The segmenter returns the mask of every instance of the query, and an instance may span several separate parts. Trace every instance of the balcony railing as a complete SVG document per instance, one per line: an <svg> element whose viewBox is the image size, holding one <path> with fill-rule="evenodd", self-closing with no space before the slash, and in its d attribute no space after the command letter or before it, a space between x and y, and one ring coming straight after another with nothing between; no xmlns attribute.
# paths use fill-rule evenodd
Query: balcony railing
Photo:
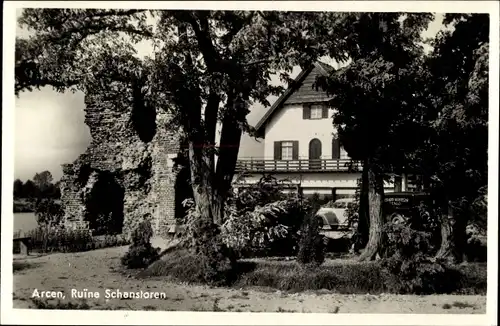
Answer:
<svg viewBox="0 0 500 326"><path fill-rule="evenodd" d="M361 162L354 162L349 159L311 159L283 160L265 159L247 158L238 159L236 166L236 171L240 172L244 171L253 172L349 172L353 170L361 170Z"/></svg>

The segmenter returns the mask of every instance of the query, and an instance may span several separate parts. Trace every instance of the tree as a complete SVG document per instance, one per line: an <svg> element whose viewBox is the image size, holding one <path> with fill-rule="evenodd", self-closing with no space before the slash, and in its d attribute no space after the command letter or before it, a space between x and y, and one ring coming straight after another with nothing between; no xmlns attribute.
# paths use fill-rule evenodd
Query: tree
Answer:
<svg viewBox="0 0 500 326"><path fill-rule="evenodd" d="M420 43L420 34L427 26L433 16L429 14L377 13L361 13L354 16L345 28L351 44L348 54L352 61L347 67L334 72L327 78L319 79L316 83L334 97L331 102L336 111L332 119L341 142L351 158L363 162L361 203L359 229L362 237L369 230L367 245L359 260L371 260L383 252L383 236L382 227L386 222L382 207L384 192L384 181L388 172L400 172L404 170L409 160L407 153L412 153L419 143L415 140L415 132L419 130L423 106L419 101L424 97L420 95L424 90L420 84L425 74L422 67L424 51Z"/></svg>
<svg viewBox="0 0 500 326"><path fill-rule="evenodd" d="M13 191L14 198L24 198L23 187L23 182L19 179L14 180Z"/></svg>
<svg viewBox="0 0 500 326"><path fill-rule="evenodd" d="M247 123L246 116L252 103L260 102L268 106L267 96L281 93L283 87L271 86L270 76L277 73L283 81L290 81L288 74L295 65L305 66L325 54L339 61L345 60L345 42L341 36L344 21L351 15L340 13L229 11L156 11L136 9L114 10L25 9L19 22L35 34L31 39L16 39L16 93L49 85L62 92L69 89L84 91L87 102L101 102L110 107L131 106L141 112L165 109L172 115L171 125L181 129L187 138L191 181L197 210L202 219L218 225L222 224L224 207L233 178L242 132L254 133ZM139 59L133 45L141 41L149 41L153 45L154 56ZM216 144L216 130L219 123L221 127L220 143Z"/></svg>
<svg viewBox="0 0 500 326"><path fill-rule="evenodd" d="M47 191L51 188L53 179L52 175L50 171L44 171L40 173L36 173L33 179L34 184L37 186L39 193L40 196L44 197L47 193Z"/></svg>
<svg viewBox="0 0 500 326"><path fill-rule="evenodd" d="M434 50L427 63L429 73L429 96L432 100L432 110L427 118L430 126L430 133L427 140L428 148L421 151L420 157L428 177L433 180L433 189L436 194L441 194L442 209L441 228L442 242L437 257L445 258L453 262L462 262L466 237L466 226L472 220L481 225L486 225L486 209L488 174L487 162L488 156L488 86L489 16L485 14L447 14L443 23L452 29L439 33L433 42Z"/></svg>
<svg viewBox="0 0 500 326"><path fill-rule="evenodd" d="M27 180L23 185L23 189L22 193L24 194L25 198L35 198L37 194L37 187L32 180Z"/></svg>
<svg viewBox="0 0 500 326"><path fill-rule="evenodd" d="M60 199L61 197L61 185L60 181L57 181L54 185L53 183L50 189L49 196L54 199Z"/></svg>

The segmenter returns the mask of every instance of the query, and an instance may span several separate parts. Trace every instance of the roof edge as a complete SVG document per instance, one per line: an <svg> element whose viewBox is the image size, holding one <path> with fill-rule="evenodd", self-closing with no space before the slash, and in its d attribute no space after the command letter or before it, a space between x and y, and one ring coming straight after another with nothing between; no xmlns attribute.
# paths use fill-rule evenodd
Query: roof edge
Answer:
<svg viewBox="0 0 500 326"><path fill-rule="evenodd" d="M262 133L262 129L267 121L275 112L288 98L296 89L297 87L314 68L318 68L326 77L331 73L324 68L320 62L315 62L308 68L302 70L292 83L287 89L274 103L271 107L258 122L255 126L256 132Z"/></svg>
<svg viewBox="0 0 500 326"><path fill-rule="evenodd" d="M254 128L259 132L263 131L261 129L265 124L270 117L276 110L292 93L292 92L296 90L297 85L299 85L306 76L311 72L315 65L311 65L310 67L301 71L298 76L294 79L292 83L286 90L274 103L271 107L264 115L259 121Z"/></svg>

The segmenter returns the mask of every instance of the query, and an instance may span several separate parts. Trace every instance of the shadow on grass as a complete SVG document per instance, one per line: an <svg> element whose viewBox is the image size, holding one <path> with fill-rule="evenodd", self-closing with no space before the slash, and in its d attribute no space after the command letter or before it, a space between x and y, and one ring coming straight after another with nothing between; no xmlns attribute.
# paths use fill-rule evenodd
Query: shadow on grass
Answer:
<svg viewBox="0 0 500 326"><path fill-rule="evenodd" d="M21 261L13 261L13 271L14 273L29 269L31 269L39 267L42 264L38 263L29 262Z"/></svg>

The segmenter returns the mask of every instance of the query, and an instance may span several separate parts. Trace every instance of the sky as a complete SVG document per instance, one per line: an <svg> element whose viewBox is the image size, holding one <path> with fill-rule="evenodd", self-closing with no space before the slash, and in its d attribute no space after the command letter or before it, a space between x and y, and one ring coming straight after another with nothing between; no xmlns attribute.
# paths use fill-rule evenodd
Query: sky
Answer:
<svg viewBox="0 0 500 326"><path fill-rule="evenodd" d="M37 173L48 169L52 174L56 182L62 175L61 164L73 162L79 155L85 151L90 142L90 135L88 127L84 124L84 96L82 92L72 93L58 93L48 87L30 92L22 92L15 102L15 148L14 177L25 181L32 178ZM240 157L258 157L263 155L262 144L252 139L248 135L244 135L240 149ZM251 125L255 125L267 110L261 105L256 103L251 109L247 119ZM435 21L430 24L428 30L424 32L424 37L433 37L442 27L442 15L438 14ZM16 36L25 37L29 34L18 26L16 30ZM148 52L148 45L143 45L138 46L138 51L144 54ZM292 78L301 71L297 67L292 74ZM271 105L277 97L270 97ZM17 17L22 13L18 10Z"/></svg>

